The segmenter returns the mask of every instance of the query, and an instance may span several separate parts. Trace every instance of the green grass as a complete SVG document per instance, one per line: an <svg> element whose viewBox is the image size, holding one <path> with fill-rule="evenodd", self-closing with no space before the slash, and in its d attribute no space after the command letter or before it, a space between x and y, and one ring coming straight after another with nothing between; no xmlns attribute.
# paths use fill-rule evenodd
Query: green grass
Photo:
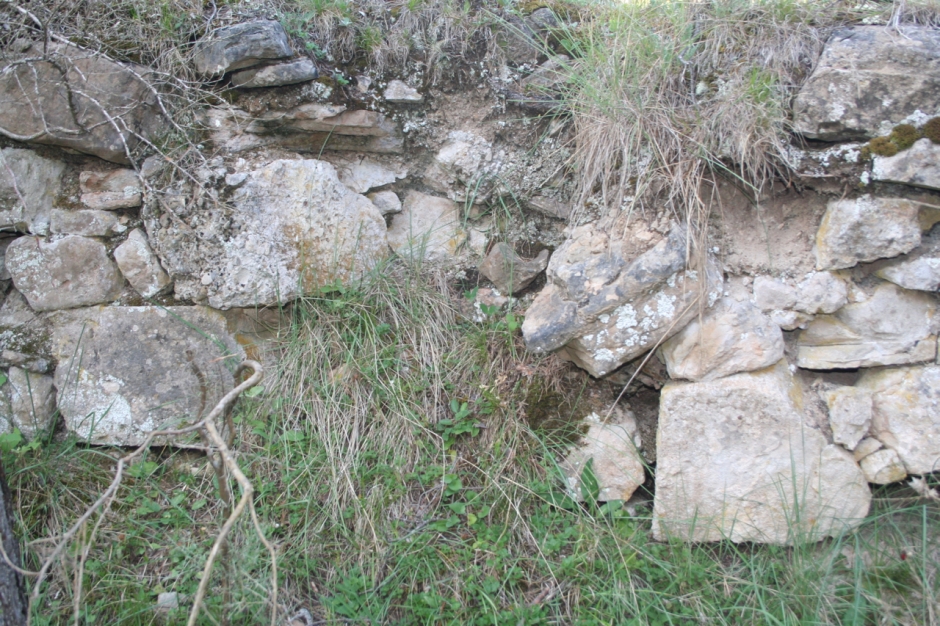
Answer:
<svg viewBox="0 0 940 626"><path fill-rule="evenodd" d="M634 518L617 502L601 507L576 505L565 493L556 465L563 451L564 428L535 427L531 424L571 424L571 402L535 407L537 397L560 398L561 367L553 360L527 357L504 314L495 313L481 325L469 322L455 311L464 298L441 279L392 266L369 285L316 294L293 305L294 323L284 340L280 369L268 375L263 393L242 400L238 412L237 460L257 489L256 503L267 536L277 545L281 613L305 607L328 623L417 624L881 624L928 623L927 603L937 603L936 562L940 508L911 499L897 502L882 493L869 520L857 532L826 542L785 547L721 544L655 543L650 538L649 507L640 505ZM77 603L81 623L157 624L153 608L159 591L174 591L192 598L205 557L224 516L210 468L200 453L157 449L131 470L93 545L82 532L42 591L34 624L67 623ZM110 481L113 462L106 449L82 446L66 436L4 453L30 567L36 568L50 537L62 532ZM215 573L202 623L264 624L269 613L270 559L246 519L237 528ZM184 620L186 603L168 622ZM82 596L74 599L77 576L82 578Z"/></svg>

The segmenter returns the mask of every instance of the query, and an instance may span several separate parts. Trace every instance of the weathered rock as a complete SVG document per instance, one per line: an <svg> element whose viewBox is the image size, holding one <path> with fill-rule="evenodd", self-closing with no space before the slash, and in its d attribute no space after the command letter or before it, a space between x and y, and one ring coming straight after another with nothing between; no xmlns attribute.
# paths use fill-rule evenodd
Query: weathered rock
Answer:
<svg viewBox="0 0 940 626"><path fill-rule="evenodd" d="M388 84L383 94L384 99L389 102L396 103L419 103L423 101L423 96L418 90L409 86L401 80L391 80Z"/></svg>
<svg viewBox="0 0 940 626"><path fill-rule="evenodd" d="M795 289L779 280L765 276L759 276L754 279L753 292L757 306L766 311L794 309L798 299L798 295Z"/></svg>
<svg viewBox="0 0 940 626"><path fill-rule="evenodd" d="M940 189L940 146L925 138L916 141L912 147L890 157L874 156L871 175L873 180L878 181L893 182L931 189Z"/></svg>
<svg viewBox="0 0 940 626"><path fill-rule="evenodd" d="M137 174L134 170L126 169L120 169L106 172L82 171L79 179L82 203L91 209L104 210L112 210L126 208L134 208L141 205L142 188Z"/></svg>
<svg viewBox="0 0 940 626"><path fill-rule="evenodd" d="M128 446L140 445L151 431L192 422L206 414L233 385L232 368L244 358L243 351L227 331L225 320L219 313L204 307L146 307L95 307L56 314L54 343L59 365L54 373L59 407L68 429L89 443Z"/></svg>
<svg viewBox="0 0 940 626"><path fill-rule="evenodd" d="M918 475L938 471L940 467L940 366L929 365L866 371L856 386L871 391L873 404L871 434L891 449L897 452L908 473Z"/></svg>
<svg viewBox="0 0 940 626"><path fill-rule="evenodd" d="M780 328L749 302L738 302L731 298L722 298L713 308L705 313L701 319L695 318L681 331L663 344L662 353L670 376L675 379L685 379L697 381L708 381L741 372L763 369L781 360L784 353L783 337Z"/></svg>
<svg viewBox="0 0 940 626"><path fill-rule="evenodd" d="M407 176L407 170L401 167L393 169L373 160L366 158L361 158L351 162L339 162L334 164L337 170L340 181L356 193L364 193L376 188L391 184Z"/></svg>
<svg viewBox="0 0 940 626"><path fill-rule="evenodd" d="M907 289L926 291L940 291L940 229L933 229L923 238L920 246L910 253L894 259L879 262L876 267L875 275Z"/></svg>
<svg viewBox="0 0 940 626"><path fill-rule="evenodd" d="M327 284L356 280L388 255L385 220L368 198L351 191L340 182L332 165L318 160L291 159L274 161L249 172L246 181L231 193L228 207L196 216L199 233L179 228L174 221L153 219L147 222L150 243L174 281L177 296L207 302L218 309L272 305L291 301L301 294Z"/></svg>
<svg viewBox="0 0 940 626"><path fill-rule="evenodd" d="M56 405L56 394L53 385L53 376L31 373L18 367L10 367L7 383L3 387L10 411L11 425L20 430L25 439L31 439L51 427Z"/></svg>
<svg viewBox="0 0 940 626"><path fill-rule="evenodd" d="M816 236L816 249L817 269L838 269L852 267L858 263L893 257L909 252L920 244L921 236L917 205L907 200L895 198L876 198L866 195L854 200L839 200L830 202Z"/></svg>
<svg viewBox="0 0 940 626"><path fill-rule="evenodd" d="M828 370L914 363L933 360L937 351L937 327L940 320L937 315L937 302L932 296L920 292L906 291L891 283L882 283L868 300L847 305L832 315L817 316L797 337L798 365L802 368Z"/></svg>
<svg viewBox="0 0 940 626"><path fill-rule="evenodd" d="M7 56L5 62L17 62L0 75L0 133L14 139L69 148L118 163L129 163L127 151L136 149L140 141L138 137L153 139L164 127L165 122L157 104L155 92L146 81L148 69L142 67L117 63L97 52L52 42L45 49L35 46L21 56Z"/></svg>
<svg viewBox="0 0 940 626"><path fill-rule="evenodd" d="M759 372L739 374L708 383L668 383L662 390L657 438L657 467L652 533L656 539L678 538L693 541L715 541L727 538L735 542L750 541L783 544L835 535L860 523L868 512L871 496L863 474L849 453L828 443L819 432L808 427L802 415L802 389L791 377L783 360L778 365Z"/></svg>
<svg viewBox="0 0 940 626"><path fill-rule="evenodd" d="M483 202L487 200L495 184L495 176L499 169L499 164L493 161L492 145L485 139L472 133L463 131L452 131L448 136L447 141L435 156L434 160L424 173L425 183L436 191L447 194L453 201L462 202L469 200L473 202Z"/></svg>
<svg viewBox="0 0 940 626"><path fill-rule="evenodd" d="M872 437L866 437L858 443L853 452L853 456L857 462L859 462L869 455L885 447L884 444L880 441Z"/></svg>
<svg viewBox="0 0 940 626"><path fill-rule="evenodd" d="M797 294L797 301L794 307L797 311L811 315L820 314L832 314L847 303L847 289L844 282L829 272L815 272L798 284L796 288Z"/></svg>
<svg viewBox="0 0 940 626"><path fill-rule="evenodd" d="M809 138L830 141L869 138L884 134L893 126L918 115L928 117L936 115L940 98L940 33L931 27L903 26L897 28L881 26L857 26L838 30L832 34L814 72L804 85L794 103L794 130Z"/></svg>
<svg viewBox="0 0 940 626"><path fill-rule="evenodd" d="M900 481L907 477L907 472L897 453L891 449L882 449L865 456L859 463L867 481L874 484L888 484Z"/></svg>
<svg viewBox="0 0 940 626"><path fill-rule="evenodd" d="M280 23L272 20L260 20L217 29L195 46L192 60L197 73L210 77L219 76L231 71L256 65L264 61L289 58L292 52L287 35Z"/></svg>
<svg viewBox="0 0 940 626"><path fill-rule="evenodd" d="M592 469L599 486L598 501L629 500L636 489L644 483L645 476L643 463L633 438L633 434L627 426L619 424L598 424L591 425L580 446L572 451L560 466L566 476L569 490L575 499L581 500L583 496L581 489L581 475L589 461L593 460Z"/></svg>
<svg viewBox="0 0 940 626"><path fill-rule="evenodd" d="M0 280L10 280L11 276L7 270L5 260L6 250L15 238L11 237L0 238Z"/></svg>
<svg viewBox="0 0 940 626"><path fill-rule="evenodd" d="M170 284L170 280L150 246L146 236L141 229L134 229L129 234L126 240L114 250L115 261L124 276L135 290L145 298L152 298Z"/></svg>
<svg viewBox="0 0 940 626"><path fill-rule="evenodd" d="M90 237L107 237L121 231L122 227L119 222L118 217L111 212L95 210L80 210L76 211L53 209L50 215L50 231L55 234L63 234L78 235Z"/></svg>
<svg viewBox="0 0 940 626"><path fill-rule="evenodd" d="M312 60L306 57L302 57L286 62L267 66L260 68L253 68L233 73L231 77L231 82L234 87L241 88L261 88L288 85L315 80L319 77L318 69Z"/></svg>
<svg viewBox="0 0 940 626"><path fill-rule="evenodd" d="M402 203L397 194L390 191L382 191L373 193L367 196L379 210L384 217L393 214L402 212Z"/></svg>
<svg viewBox="0 0 940 626"><path fill-rule="evenodd" d="M503 52L508 60L516 64L532 64L536 63L542 50L536 30L525 20L517 16L509 15L496 31L496 44Z"/></svg>
<svg viewBox="0 0 940 626"><path fill-rule="evenodd" d="M571 205L553 196L541 194L537 194L527 201L528 207L550 217L567 220L571 212Z"/></svg>
<svg viewBox="0 0 940 626"><path fill-rule="evenodd" d="M49 340L51 331L48 322L34 313L21 293L13 289L0 308L0 367L17 367L38 374L44 374L52 371L53 366L51 348Z"/></svg>
<svg viewBox="0 0 940 626"><path fill-rule="evenodd" d="M549 259L549 250L544 250L534 259L525 259L516 254L512 246L504 241L495 245L479 267L479 271L496 286L499 291L510 295L527 287L547 267Z"/></svg>
<svg viewBox="0 0 940 626"><path fill-rule="evenodd" d="M0 151L0 229L17 231L43 235L48 234L49 220L49 213L52 209L55 198L61 191L62 177L65 167L63 163L41 157L31 150L5 148Z"/></svg>
<svg viewBox="0 0 940 626"><path fill-rule="evenodd" d="M436 262L453 260L456 256L459 248L466 239L466 233L460 228L460 214L458 206L450 200L414 191L410 191L406 196L400 213L393 216L388 231L388 242L394 252L400 256L411 258L421 258Z"/></svg>
<svg viewBox="0 0 940 626"><path fill-rule="evenodd" d="M86 306L110 301L118 297L123 286L123 280L116 266L108 257L106 249L99 241L79 236L69 236L48 243L37 237L20 237L7 248L6 262L15 286L26 298L35 311L45 311Z"/></svg>
<svg viewBox="0 0 940 626"><path fill-rule="evenodd" d="M564 355L595 376L603 376L681 330L700 310L699 296L704 292L703 308L713 305L720 292L721 274L710 262L704 277L686 266L686 236L683 227L675 226L664 239L637 223L622 239L611 239L607 229L591 224L578 227L567 241L552 254L547 271L548 283L528 309L522 329L528 349L541 353L565 347ZM638 242L642 242L646 249L637 249Z"/></svg>
<svg viewBox="0 0 940 626"><path fill-rule="evenodd" d="M849 450L854 450L861 440L867 436L871 425L872 407L871 391L854 387L844 386L828 390L822 394L829 410L829 420L834 442L843 446Z"/></svg>
<svg viewBox="0 0 940 626"><path fill-rule="evenodd" d="M774 310L769 313L770 319L782 329L788 331L800 328L804 330L812 320L813 316L790 310Z"/></svg>

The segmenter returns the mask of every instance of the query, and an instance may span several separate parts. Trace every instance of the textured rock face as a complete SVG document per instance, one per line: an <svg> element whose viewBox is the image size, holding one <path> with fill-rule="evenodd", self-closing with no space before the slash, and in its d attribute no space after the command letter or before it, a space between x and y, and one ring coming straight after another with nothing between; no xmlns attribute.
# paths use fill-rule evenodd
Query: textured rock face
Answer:
<svg viewBox="0 0 940 626"><path fill-rule="evenodd" d="M340 179L348 188L357 193L364 193L373 189L394 183L407 175L407 170L400 168L393 169L371 159L361 158L351 162L334 163Z"/></svg>
<svg viewBox="0 0 940 626"><path fill-rule="evenodd" d="M893 198L873 198L867 195L854 200L841 200L830 202L816 236L817 269L838 269L851 267L859 263L894 257L911 251L921 243L921 233L917 206L908 200Z"/></svg>
<svg viewBox="0 0 940 626"><path fill-rule="evenodd" d="M379 210L384 217L390 215L402 212L402 203L397 194L390 191L383 191L374 193L367 196Z"/></svg>
<svg viewBox="0 0 940 626"><path fill-rule="evenodd" d="M909 474L921 474L938 471L940 467L940 366L929 365L870 371L865 372L857 386L872 393L873 408L871 434L898 454Z"/></svg>
<svg viewBox="0 0 940 626"><path fill-rule="evenodd" d="M894 283L906 289L926 291L940 291L940 230L935 229L922 239L921 245L909 254L887 261L880 262L875 274L879 277Z"/></svg>
<svg viewBox="0 0 940 626"><path fill-rule="evenodd" d="M11 367L8 374L8 381L3 387L10 412L11 426L19 429L25 438L30 439L52 426L52 419L55 413L55 400L56 396L52 376L32 373L17 367Z"/></svg>
<svg viewBox="0 0 940 626"><path fill-rule="evenodd" d="M54 234L62 234L79 235L89 237L105 237L113 235L122 229L117 216L108 211L90 210L83 210L73 211L53 209L50 215L50 231Z"/></svg>
<svg viewBox="0 0 940 626"><path fill-rule="evenodd" d="M141 205L142 193L140 182L135 171L127 169L122 169L109 172L98 172L86 171L81 173L80 178L81 201L88 208L99 210L111 210L137 207Z"/></svg>
<svg viewBox="0 0 940 626"><path fill-rule="evenodd" d="M151 244L166 263L165 268L176 283L176 293L219 309L273 305L292 300L302 293L336 281L343 282L359 278L388 255L385 221L376 207L366 198L347 189L339 180L333 166L321 160L275 160L247 174L246 180L231 194L231 209L207 215L199 236L180 231L172 221L147 225Z"/></svg>
<svg viewBox="0 0 940 626"><path fill-rule="evenodd" d="M868 138L883 134L893 126L918 113L927 117L937 114L940 97L940 33L929 27L902 26L899 30L881 26L858 26L839 30L832 35L814 72L803 87L794 104L794 130L810 138L830 141Z"/></svg>
<svg viewBox="0 0 940 626"><path fill-rule="evenodd" d="M737 302L730 298L723 298L699 320L694 318L683 330L663 344L662 353L670 376L675 379L685 379L697 381L707 381L741 372L763 369L781 360L785 351L781 329L749 302Z"/></svg>
<svg viewBox="0 0 940 626"><path fill-rule="evenodd" d="M271 20L260 20L218 29L212 33L208 39L199 43L194 49L193 63L197 72L207 77L218 76L227 72L256 65L264 61L288 58L292 53L286 33L279 22Z"/></svg>
<svg viewBox="0 0 940 626"><path fill-rule="evenodd" d="M234 384L229 366L240 363L245 354L227 331L224 317L205 307L94 307L56 314L54 345L59 364L55 373L59 407L68 429L87 441L98 444L138 446L151 431L191 422L208 412Z"/></svg>
<svg viewBox="0 0 940 626"><path fill-rule="evenodd" d="M123 285L123 280L114 262L109 259L104 245L95 240L78 236L69 236L48 243L37 237L22 237L11 243L7 250L6 262L16 287L26 298L35 311L44 311L80 307L111 301L119 296Z"/></svg>
<svg viewBox="0 0 940 626"><path fill-rule="evenodd" d="M394 103L418 103L423 101L423 97L419 91L409 86L401 80L391 80L383 94L386 101Z"/></svg>
<svg viewBox="0 0 940 626"><path fill-rule="evenodd" d="M840 369L914 363L933 360L937 351L937 303L934 297L923 293L904 290L891 283L882 283L867 301L847 305L832 315L818 316L798 336L798 366L809 369Z"/></svg>
<svg viewBox="0 0 940 626"><path fill-rule="evenodd" d="M547 266L549 258L549 252L545 249L534 259L525 259L516 254L512 246L502 242L496 244L479 267L480 272L493 283L500 292L510 295L527 287Z"/></svg>
<svg viewBox="0 0 940 626"><path fill-rule="evenodd" d="M101 55L62 44L49 44L47 54L35 47L24 55L25 61L0 77L0 132L15 139L75 149L117 163L128 163L126 149L133 150L138 144L138 136L151 139L165 126L153 93L140 76L146 76L147 70L142 67L118 64ZM109 120L102 109L114 120Z"/></svg>
<svg viewBox="0 0 940 626"><path fill-rule="evenodd" d="M629 428L619 424L594 424L589 429L580 447L576 448L562 463L562 469L566 474L569 490L576 499L581 499L580 478L588 462L593 460L592 469L600 489L598 501L628 500L637 488L644 483L645 477L643 464Z"/></svg>
<svg viewBox="0 0 940 626"><path fill-rule="evenodd" d="M60 191L65 167L62 163L41 157L31 150L5 148L0 151L0 228L43 235L48 233L49 217L55 197Z"/></svg>
<svg viewBox="0 0 940 626"><path fill-rule="evenodd" d="M782 363L757 373L745 373L707 383L668 383L662 391L657 439L657 481L654 505L653 534L659 540L673 537L696 541L713 541L728 538L735 542L750 541L783 544L798 540L835 535L859 523L869 510L870 494L864 476L849 453L826 442L822 435L805 424L801 412L802 392Z"/></svg>
<svg viewBox="0 0 940 626"><path fill-rule="evenodd" d="M495 182L492 177L499 169L493 161L492 145L483 138L472 133L461 131L454 131L449 134L446 142L436 155L433 162L425 173L425 182L432 188L442 193L446 193L452 200L463 202L469 199L474 202L481 202L487 200Z"/></svg>
<svg viewBox="0 0 940 626"><path fill-rule="evenodd" d="M860 441L867 436L871 425L872 409L872 400L871 393L864 389L853 387L842 387L830 390L822 394L829 410L829 420L834 442L843 446L849 450L854 450Z"/></svg>
<svg viewBox="0 0 940 626"><path fill-rule="evenodd" d="M134 289L142 296L146 298L153 297L169 285L170 280L150 246L144 233L139 229L133 229L123 243L115 249L114 254L115 260L122 273Z"/></svg>
<svg viewBox="0 0 940 626"><path fill-rule="evenodd" d="M932 189L940 189L940 145L936 145L930 139L920 139L910 148L890 157L875 156L873 160L872 179L877 181L894 182Z"/></svg>
<svg viewBox="0 0 940 626"><path fill-rule="evenodd" d="M252 68L234 73L231 78L232 86L241 88L261 88L287 85L316 80L319 76L319 72L313 61L305 57L286 62L272 65L261 68Z"/></svg>
<svg viewBox="0 0 940 626"><path fill-rule="evenodd" d="M388 232L388 242L394 252L400 256L411 258L422 258L435 262L444 262L453 260L456 256L459 248L466 239L466 235L460 227L460 216L458 206L451 200L411 191L406 195L401 212L393 216Z"/></svg>
<svg viewBox="0 0 940 626"><path fill-rule="evenodd" d="M720 293L721 277L716 268L710 266L705 276L686 267L686 240L684 228L674 226L667 236L642 251L634 250L635 241L655 242L657 237L639 227L621 240L612 240L605 231L589 224L575 229L571 237L553 254L547 270L548 283L527 311L522 330L528 348L536 352L546 352L565 347L565 355L595 376L602 376L642 354L661 340L678 332L697 314L700 294L704 291L705 307L712 305Z"/></svg>
<svg viewBox="0 0 940 626"><path fill-rule="evenodd" d="M907 477L907 472L897 453L891 449L881 449L863 458L860 462L860 466L865 475L867 482L875 484L888 484L900 481Z"/></svg>

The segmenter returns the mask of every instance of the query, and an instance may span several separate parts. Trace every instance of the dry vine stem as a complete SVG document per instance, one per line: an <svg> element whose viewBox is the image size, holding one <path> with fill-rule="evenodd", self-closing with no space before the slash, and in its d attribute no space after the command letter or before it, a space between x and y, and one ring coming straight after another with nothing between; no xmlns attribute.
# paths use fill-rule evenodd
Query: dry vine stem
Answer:
<svg viewBox="0 0 940 626"><path fill-rule="evenodd" d="M229 533L241 515L248 509L257 535L271 556L272 561L271 622L272 626L276 623L277 611L277 574L276 549L264 535L252 500L254 488L237 464L229 446L218 430L215 421L220 415L224 416L243 392L259 383L263 376L263 369L257 361L247 360L240 364L235 373L236 378L243 370L252 370L252 375L225 395L207 416L198 422L180 429L155 431L149 433L143 444L117 461L115 476L107 489L61 537L51 554L44 560L35 580L29 603L30 607L28 625L32 623L32 610L39 597L41 586L50 569L61 556L65 549L94 514L99 511L99 519L86 543L90 545L101 522L111 508L128 464L148 450L154 439L158 437L170 438L194 432L200 432L212 447L207 452L211 459L216 454L221 461L220 466L229 471L241 488L241 496L237 505L230 512L209 553L187 623L191 626L195 624L205 596L215 561ZM222 475L218 475L221 494L230 493ZM87 548L82 553L82 561L87 553ZM232 503L230 495L227 508Z"/></svg>

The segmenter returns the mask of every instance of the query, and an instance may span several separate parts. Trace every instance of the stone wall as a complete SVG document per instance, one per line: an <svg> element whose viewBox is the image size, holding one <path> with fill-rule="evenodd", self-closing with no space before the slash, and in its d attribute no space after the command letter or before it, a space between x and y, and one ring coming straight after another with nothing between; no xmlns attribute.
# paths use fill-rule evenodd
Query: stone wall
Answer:
<svg viewBox="0 0 940 626"><path fill-rule="evenodd" d="M130 109L117 124L98 124L92 106L76 128L24 116L0 118L11 143L0 151L0 210L3 300L0 310L0 364L6 371L0 429L18 428L27 438L57 423L91 443L133 445L154 429L192 420L232 387L234 365L261 352L261 320L306 292L360 279L395 255L445 267L455 280L478 273L495 287L478 291L479 303L505 305L512 294L527 311L522 331L530 351L555 352L597 378L619 379L639 369L664 371L658 383L642 372L638 380L660 393L656 437L641 439L629 396L607 420L589 415L587 437L564 463L575 493L583 465L593 458L603 498L627 500L644 481L644 459L655 459L654 533L659 537L784 543L836 534L868 514L870 486L940 470L940 368L937 364L940 272L940 139L938 109L940 39L932 29L910 27L898 38L882 27L860 26L836 32L794 104L793 182L771 188L755 201L726 181L714 181L718 191L707 249L690 254L688 228L666 212L632 215L581 206L572 224L571 182L558 166L566 157L566 127L544 117L545 98L507 103L504 95L525 93L527 82L551 87L555 58L510 60L502 76L459 87L429 87L416 75L394 78L364 72L340 93L319 82L316 63L293 52L280 24L262 20L218 29L197 45L191 59L194 72L233 91L232 104L206 110L199 166L183 171L158 154L135 157L169 125L146 86L146 71L63 46L51 51L58 63L98 69L58 79L82 81L85 92L107 94L107 110ZM484 209L501 197L519 203L522 214L508 225ZM0 97L7 104L32 97L11 81L0 85ZM14 57L42 67L26 41Z"/></svg>

